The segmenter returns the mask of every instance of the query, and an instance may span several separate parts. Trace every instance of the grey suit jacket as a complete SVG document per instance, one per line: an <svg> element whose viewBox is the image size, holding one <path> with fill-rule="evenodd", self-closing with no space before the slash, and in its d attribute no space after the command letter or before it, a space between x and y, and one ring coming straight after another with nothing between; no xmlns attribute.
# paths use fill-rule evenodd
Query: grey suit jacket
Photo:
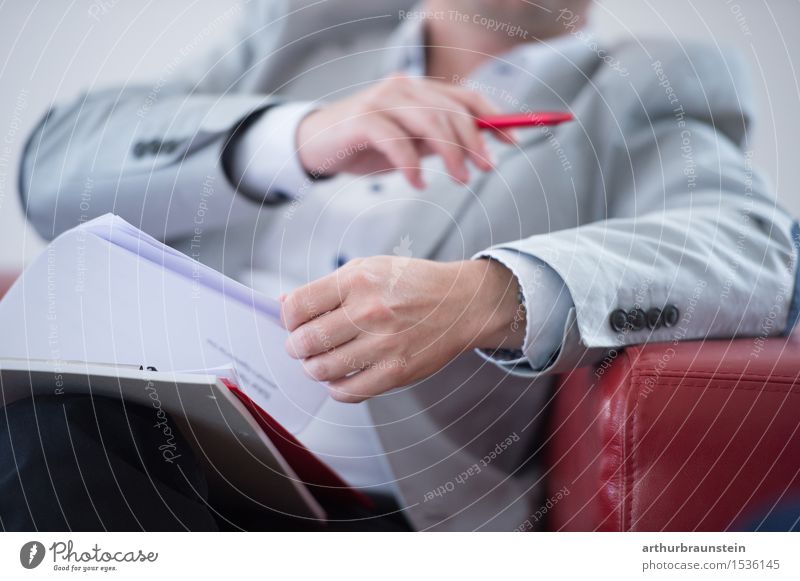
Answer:
<svg viewBox="0 0 800 581"><path fill-rule="evenodd" d="M528 131L519 149L492 142L498 171L475 176L467 188L454 186L435 159L426 160L427 191L411 191L399 176L384 177L382 195L370 193L368 180L345 175L310 187L294 203L261 207L236 192L220 161L231 134L253 113L283 100L337 98L379 78L398 51L385 40L397 23L397 7L407 3L293 2L249 2L234 37L196 68L169 75L169 82L99 91L51 109L30 140L23 162L21 189L30 220L46 239L84 220L111 210L151 234L186 250L198 231L198 206L205 203L198 258L234 274L252 265L302 281L330 272L340 255L390 254L401 239L413 240L413 256L455 261L492 248L541 258L563 278L574 302L557 358L545 369L489 363L473 353L463 355L427 380L372 400L369 406L411 520L419 529L515 529L542 505L541 434L554 374L591 363L625 345L646 342L780 334L793 325L798 315L796 272L798 231L750 163L749 134L752 106L741 62L704 47L666 42L627 42L598 51L591 43L579 43L567 53L554 50L519 90L519 99L537 109L570 109L578 121L552 130Z"/></svg>

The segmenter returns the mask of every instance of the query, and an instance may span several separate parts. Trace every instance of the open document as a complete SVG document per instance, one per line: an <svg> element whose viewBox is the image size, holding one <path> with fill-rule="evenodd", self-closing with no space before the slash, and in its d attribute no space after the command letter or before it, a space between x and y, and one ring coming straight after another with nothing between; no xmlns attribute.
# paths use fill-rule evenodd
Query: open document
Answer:
<svg viewBox="0 0 800 581"><path fill-rule="evenodd" d="M232 365L244 393L292 433L297 434L315 414L328 394L325 387L305 376L301 363L288 357L283 347L287 332L279 325L278 303L163 244L110 213L62 234L31 264L0 303L0 358L77 361L151 368L161 371L182 372Z"/></svg>
<svg viewBox="0 0 800 581"><path fill-rule="evenodd" d="M122 397L125 402L154 406L172 416L204 465L211 483L263 507L323 519L322 501L365 503L365 497L351 488L294 437L314 416L328 395L325 387L305 376L300 363L284 353L286 331L279 324L279 303L265 297L155 240L114 215L106 215L60 235L26 270L0 303L0 408L28 396L64 394Z"/></svg>

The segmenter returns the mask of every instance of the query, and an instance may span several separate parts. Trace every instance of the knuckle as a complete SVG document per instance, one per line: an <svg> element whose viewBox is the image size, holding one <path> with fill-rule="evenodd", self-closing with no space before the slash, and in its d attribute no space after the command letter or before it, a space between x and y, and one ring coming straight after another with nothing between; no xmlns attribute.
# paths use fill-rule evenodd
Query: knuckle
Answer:
<svg viewBox="0 0 800 581"><path fill-rule="evenodd" d="M456 137L455 133L453 129L453 124L458 122L461 117L457 111L449 110L447 111L440 111L436 113L437 121L437 125L445 131L450 138L448 142L452 141L452 139Z"/></svg>
<svg viewBox="0 0 800 581"><path fill-rule="evenodd" d="M305 354L311 354L316 346L316 334L310 329L306 329L299 333L298 341L299 347L303 352Z"/></svg>
<svg viewBox="0 0 800 581"><path fill-rule="evenodd" d="M461 102L453 101L452 105L449 108L449 110L452 115L456 116L458 120L463 121L469 120L472 116L469 110L468 106Z"/></svg>
<svg viewBox="0 0 800 581"><path fill-rule="evenodd" d="M403 355L397 357L394 361L393 372L393 379L396 386L401 386L410 383L412 376L412 372L408 364L408 360L407 356Z"/></svg>
<svg viewBox="0 0 800 581"><path fill-rule="evenodd" d="M397 364L397 360L391 360L387 366L386 374L390 381L393 386L398 386L402 385L405 381L406 376L406 372L404 368Z"/></svg>
<svg viewBox="0 0 800 581"><path fill-rule="evenodd" d="M370 287L373 282L373 278L363 264L354 269L350 277L350 281L352 286L357 289L364 289Z"/></svg>
<svg viewBox="0 0 800 581"><path fill-rule="evenodd" d="M376 352L381 354L385 358L394 358L398 347L398 331L390 332L379 337L376 343Z"/></svg>
<svg viewBox="0 0 800 581"><path fill-rule="evenodd" d="M330 377L330 369L324 359L312 359L305 362L304 366L307 374L317 381L324 381Z"/></svg>
<svg viewBox="0 0 800 581"><path fill-rule="evenodd" d="M447 114L441 111L430 110L426 112L425 116L425 120L428 126L433 128L438 131L444 130L447 126Z"/></svg>
<svg viewBox="0 0 800 581"><path fill-rule="evenodd" d="M392 318L392 308L380 300L374 300L365 306L363 316L365 320L373 322L383 322Z"/></svg>
<svg viewBox="0 0 800 581"><path fill-rule="evenodd" d="M302 358L306 357L311 350L311 341L307 332L303 331L296 331L289 336L289 342L291 346L291 350L297 357Z"/></svg>
<svg viewBox="0 0 800 581"><path fill-rule="evenodd" d="M371 92L364 97L353 109L353 116L357 122L358 121L371 114L378 108L378 104L381 102L382 96L381 94ZM374 127L371 123L365 130L369 130Z"/></svg>
<svg viewBox="0 0 800 581"><path fill-rule="evenodd" d="M302 311L304 304L304 302L298 294L294 293L288 297L284 303L284 313L287 323L293 323L298 317Z"/></svg>

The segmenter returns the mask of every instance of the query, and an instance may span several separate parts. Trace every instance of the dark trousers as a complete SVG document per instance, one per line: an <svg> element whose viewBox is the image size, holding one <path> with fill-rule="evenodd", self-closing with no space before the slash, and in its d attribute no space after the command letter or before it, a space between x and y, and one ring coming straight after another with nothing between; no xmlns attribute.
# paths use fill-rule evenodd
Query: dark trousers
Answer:
<svg viewBox="0 0 800 581"><path fill-rule="evenodd" d="M380 512L370 513L357 509L326 507L333 522L326 524L280 516L256 508L233 511L226 508L225 503L212 497L201 466L191 454L185 453L171 462L164 462L159 446L163 446L163 431L154 429L152 409L107 398L62 395L23 400L0 409L0 529L8 531L127 531L306 530L408 530L408 524L401 515L379 499ZM192 450L173 426L179 450Z"/></svg>

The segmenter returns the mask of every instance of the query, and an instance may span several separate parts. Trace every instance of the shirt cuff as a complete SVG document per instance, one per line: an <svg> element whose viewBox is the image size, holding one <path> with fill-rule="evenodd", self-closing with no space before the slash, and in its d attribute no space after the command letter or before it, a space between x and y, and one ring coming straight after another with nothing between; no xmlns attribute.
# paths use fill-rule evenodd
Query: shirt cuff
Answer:
<svg viewBox="0 0 800 581"><path fill-rule="evenodd" d="M294 198L300 193L305 183L312 179L300 163L297 151L297 129L303 118L317 106L308 102L294 102L270 107L246 130L235 145L230 165L231 177L238 189L243 191L248 197L266 200L282 200Z"/></svg>
<svg viewBox="0 0 800 581"><path fill-rule="evenodd" d="M481 356L505 369L528 365L533 370L544 370L557 355L562 345L564 329L571 309L574 305L572 298L562 278L546 263L534 256L507 249L494 249L480 253L472 258L490 258L498 261L511 271L517 279L525 301L526 313L526 331L522 350L513 355L507 350L499 350L492 352L477 350Z"/></svg>

